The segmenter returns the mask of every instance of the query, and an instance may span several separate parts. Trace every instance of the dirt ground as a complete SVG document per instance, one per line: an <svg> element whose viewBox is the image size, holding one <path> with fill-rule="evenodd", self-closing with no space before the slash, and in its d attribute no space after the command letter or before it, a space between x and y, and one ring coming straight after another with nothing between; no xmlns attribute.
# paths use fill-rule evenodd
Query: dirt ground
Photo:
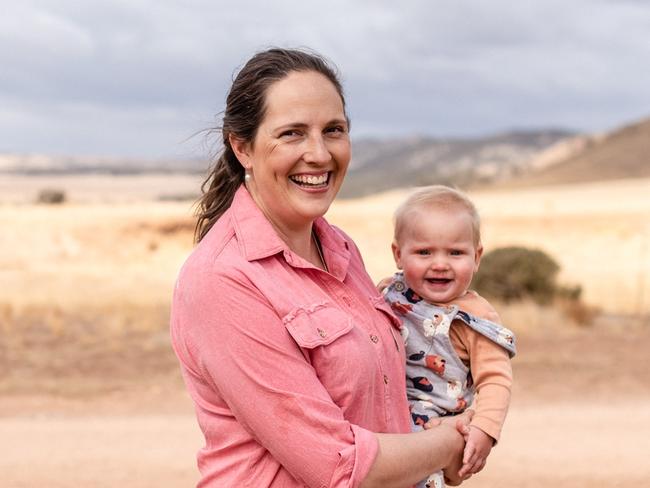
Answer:
<svg viewBox="0 0 650 488"><path fill-rule="evenodd" d="M465 487L554 487L559 488L649 486L650 466L645 459L650 447L650 324L631 321L622 324L614 317L587 328L560 329L550 326L547 330L525 331L519 334L518 355L513 362L516 382L510 414L500 443L494 450L484 471L465 483ZM19 389L21 374L14 373L11 388L5 385L0 404L0 470L3 487L122 487L131 488L192 486L196 481L195 453L201 446L202 439L172 355L164 341L152 341L159 345L155 354L139 356L125 352L120 366L111 367L109 361L75 375L69 367L56 378L57 388L41 379L42 394L34 393L35 388ZM34 370L22 372L32 378Z"/></svg>

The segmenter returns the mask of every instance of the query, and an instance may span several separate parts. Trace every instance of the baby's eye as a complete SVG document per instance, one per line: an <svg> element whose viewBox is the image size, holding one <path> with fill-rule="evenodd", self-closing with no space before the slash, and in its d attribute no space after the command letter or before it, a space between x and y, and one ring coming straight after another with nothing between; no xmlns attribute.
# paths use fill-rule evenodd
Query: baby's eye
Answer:
<svg viewBox="0 0 650 488"><path fill-rule="evenodd" d="M452 250L451 249L450 254L453 256L459 256L464 254L465 253L461 250L456 249Z"/></svg>
<svg viewBox="0 0 650 488"><path fill-rule="evenodd" d="M429 255L430 253L431 252L427 249L421 249L416 251L416 254L421 255Z"/></svg>

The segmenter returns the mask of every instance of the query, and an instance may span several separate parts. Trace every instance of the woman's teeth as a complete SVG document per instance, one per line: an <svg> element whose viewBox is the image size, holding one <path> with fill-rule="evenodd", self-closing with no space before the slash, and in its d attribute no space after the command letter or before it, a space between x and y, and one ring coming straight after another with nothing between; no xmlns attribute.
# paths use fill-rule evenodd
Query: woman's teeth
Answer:
<svg viewBox="0 0 650 488"><path fill-rule="evenodd" d="M328 173L318 176L312 175L295 175L288 177L293 181L299 184L304 185L308 185L317 186L326 184L328 179Z"/></svg>

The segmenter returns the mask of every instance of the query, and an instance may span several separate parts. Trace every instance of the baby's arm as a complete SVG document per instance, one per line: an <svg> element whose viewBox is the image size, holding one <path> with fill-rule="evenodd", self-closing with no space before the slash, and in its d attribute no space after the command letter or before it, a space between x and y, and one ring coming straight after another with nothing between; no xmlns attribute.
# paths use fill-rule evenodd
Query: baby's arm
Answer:
<svg viewBox="0 0 650 488"><path fill-rule="evenodd" d="M469 290L462 296L455 299L450 303L457 305L459 309L467 312L475 316L497 323L501 323L501 320L498 314L492 305L485 299L479 295L475 291Z"/></svg>
<svg viewBox="0 0 650 488"><path fill-rule="evenodd" d="M455 321L450 331L450 337L455 349L459 356L470 368L477 394L473 407L476 413L470 425L470 432L466 437L466 447L464 453L463 472L476 473L482 469L493 445L499 438L509 405L512 381L512 370L508 352L500 346L460 321Z"/></svg>

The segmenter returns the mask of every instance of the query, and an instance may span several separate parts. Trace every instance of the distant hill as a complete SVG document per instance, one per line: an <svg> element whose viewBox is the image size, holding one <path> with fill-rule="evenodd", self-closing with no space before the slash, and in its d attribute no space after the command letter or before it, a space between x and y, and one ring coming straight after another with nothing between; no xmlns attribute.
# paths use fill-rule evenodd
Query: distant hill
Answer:
<svg viewBox="0 0 650 488"><path fill-rule="evenodd" d="M353 198L398 188L435 184L450 184L463 188L487 186L528 186L640 177L650 177L650 118L602 135L581 135L562 130L516 131L481 138L449 139L422 137L395 139L370 139L354 140L352 162L340 194L341 198ZM166 160L66 157L51 157L43 155L0 154L0 173L32 175L97 173L118 175L164 173L205 174L210 163L209 159Z"/></svg>
<svg viewBox="0 0 650 488"><path fill-rule="evenodd" d="M340 194L343 198L361 196L395 188L435 184L448 184L467 186L508 179L531 171L531 162L543 151L557 143L575 137L574 133L558 130L510 132L482 138L463 139L410 138L394 140L362 140L354 142L352 163Z"/></svg>
<svg viewBox="0 0 650 488"><path fill-rule="evenodd" d="M559 143L540 154L532 163L533 171L505 183L506 186L519 185L541 185L642 177L650 177L650 118L626 126L601 136L581 137Z"/></svg>
<svg viewBox="0 0 650 488"><path fill-rule="evenodd" d="M31 175L89 174L101 174L124 175L155 173L204 173L209 163L205 160L195 159L151 159L96 157L72 156L52 156L40 154L0 154L0 173Z"/></svg>
<svg viewBox="0 0 650 488"><path fill-rule="evenodd" d="M479 181L492 181L527 172L530 159L560 140L565 140L571 133L553 130L533 132L514 132L482 138L468 139L405 138L396 140L375 139L353 140L353 160L341 194L344 197L355 197L398 187L438 183L468 184ZM209 159L180 160L151 160L131 158L103 158L99 157L0 154L0 173L31 175L98 174L126 175L156 173L181 173L204 174L210 163Z"/></svg>

